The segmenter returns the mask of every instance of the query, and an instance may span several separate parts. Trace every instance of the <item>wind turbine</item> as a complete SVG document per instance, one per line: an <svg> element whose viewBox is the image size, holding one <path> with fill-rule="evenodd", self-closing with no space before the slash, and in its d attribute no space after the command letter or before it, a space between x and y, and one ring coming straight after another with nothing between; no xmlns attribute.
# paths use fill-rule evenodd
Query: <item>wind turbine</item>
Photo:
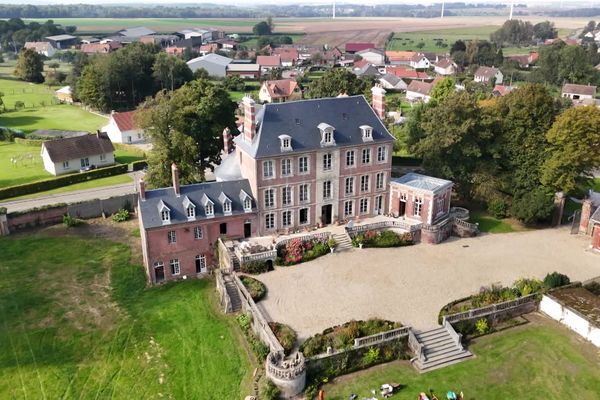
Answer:
<svg viewBox="0 0 600 400"><path fill-rule="evenodd" d="M511 1L510 10L509 20L512 20L513 15L514 1L515 0Z"/></svg>
<svg viewBox="0 0 600 400"><path fill-rule="evenodd" d="M333 0L332 15L332 19L335 19L336 17L336 5L335 0Z"/></svg>
<svg viewBox="0 0 600 400"><path fill-rule="evenodd" d="M443 18L444 16L445 1L442 1L441 16L440 18Z"/></svg>

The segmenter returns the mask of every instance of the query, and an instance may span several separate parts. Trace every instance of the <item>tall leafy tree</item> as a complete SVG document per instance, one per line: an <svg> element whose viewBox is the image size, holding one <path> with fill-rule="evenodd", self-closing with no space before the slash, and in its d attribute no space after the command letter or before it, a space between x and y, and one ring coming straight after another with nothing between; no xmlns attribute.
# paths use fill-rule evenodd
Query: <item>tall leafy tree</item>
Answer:
<svg viewBox="0 0 600 400"><path fill-rule="evenodd" d="M544 21L539 23L538 23L533 26L533 36L537 39L544 41L544 40L556 38L558 34L558 32L554 25L554 23L549 21Z"/></svg>
<svg viewBox="0 0 600 400"><path fill-rule="evenodd" d="M253 26L253 33L258 36L262 36L269 35L272 33L271 27L269 26L268 22L264 21L262 21Z"/></svg>
<svg viewBox="0 0 600 400"><path fill-rule="evenodd" d="M110 86L108 81L108 77L105 73L105 69L98 63L86 65L83 69L80 77L77 81L77 97L85 104L99 110L109 110L111 103L109 98L110 90Z"/></svg>
<svg viewBox="0 0 600 400"><path fill-rule="evenodd" d="M14 72L17 77L25 81L39 83L43 82L44 80L42 73L44 67L42 57L32 49L25 49L20 52Z"/></svg>
<svg viewBox="0 0 600 400"><path fill-rule="evenodd" d="M455 80L451 77L446 77L434 86L431 92L431 98L437 101L442 101L446 99L455 89Z"/></svg>
<svg viewBox="0 0 600 400"><path fill-rule="evenodd" d="M185 83L193 79L193 74L184 60L178 57L171 56L164 52L160 52L156 56L154 63L152 67L153 72L153 76L159 84L161 89L165 89L174 90L180 87Z"/></svg>
<svg viewBox="0 0 600 400"><path fill-rule="evenodd" d="M368 81L359 79L356 75L344 68L332 68L327 70L321 78L312 82L309 87L308 96L312 98L335 97L342 93L346 93L349 95L363 94L368 88Z"/></svg>

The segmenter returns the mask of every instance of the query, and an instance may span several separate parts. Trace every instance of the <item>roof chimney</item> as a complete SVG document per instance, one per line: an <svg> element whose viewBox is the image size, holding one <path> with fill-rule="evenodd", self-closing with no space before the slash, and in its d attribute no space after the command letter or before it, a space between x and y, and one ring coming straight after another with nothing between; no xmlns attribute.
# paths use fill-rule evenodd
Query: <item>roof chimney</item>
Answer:
<svg viewBox="0 0 600 400"><path fill-rule="evenodd" d="M256 133L256 124L255 107L255 103L253 99L249 95L245 95L242 101L244 108L244 123L243 128L244 140L250 143L252 142Z"/></svg>
<svg viewBox="0 0 600 400"><path fill-rule="evenodd" d="M585 198L583 201L580 220L579 233L587 234L588 229L590 220L592 213L592 200L589 198Z"/></svg>
<svg viewBox="0 0 600 400"><path fill-rule="evenodd" d="M386 92L380 84L377 84L371 89L372 93L372 105L374 110L381 120L385 119L386 114L385 109L385 96Z"/></svg>
<svg viewBox="0 0 600 400"><path fill-rule="evenodd" d="M143 178L140 178L138 182L138 190L140 198L143 201L145 201L146 197L145 192L145 183Z"/></svg>
<svg viewBox="0 0 600 400"><path fill-rule="evenodd" d="M180 195L179 173L179 172L178 168L174 162L171 166L172 176L173 186L176 196L179 197Z"/></svg>
<svg viewBox="0 0 600 400"><path fill-rule="evenodd" d="M232 140L230 130L227 126L223 131L224 153L225 155L229 154L232 149L232 145L231 140Z"/></svg>

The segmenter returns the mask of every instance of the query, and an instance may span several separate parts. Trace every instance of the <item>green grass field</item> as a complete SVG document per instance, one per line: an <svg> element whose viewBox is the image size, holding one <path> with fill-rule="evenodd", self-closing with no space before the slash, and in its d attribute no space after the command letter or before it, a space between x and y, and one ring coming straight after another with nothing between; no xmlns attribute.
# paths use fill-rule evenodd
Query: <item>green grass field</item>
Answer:
<svg viewBox="0 0 600 400"><path fill-rule="evenodd" d="M0 114L0 126L5 126L21 130L27 133L40 129L47 129L70 130L94 132L108 122L107 118L89 112L75 105L62 104L43 107L31 108L27 108L17 111Z"/></svg>
<svg viewBox="0 0 600 400"><path fill-rule="evenodd" d="M140 265L132 264L128 245L104 239L88 239L95 235L85 227L68 229L58 225L46 231L47 235L17 235L0 239L2 253L0 268L6 275L0 282L0 380L0 399L241 399L242 392L248 392L247 381L252 369L239 341L240 334L234 320L217 311L213 284L207 280L195 280L146 289L144 273ZM120 242L132 236L126 231Z"/></svg>
<svg viewBox="0 0 600 400"><path fill-rule="evenodd" d="M397 362L343 377L324 387L327 400L346 400L351 393L357 394L359 399L370 396L372 388L376 390L384 383L396 382L405 385L392 399L399 400L417 399L419 393L433 389L439 399L445 399L447 390L463 391L466 399L496 400L517 399L597 399L600 392L600 357L586 344L586 352L575 335L551 321L540 325L532 324L480 338L470 348L477 357L467 361L423 374L417 372L406 362Z"/></svg>
<svg viewBox="0 0 600 400"><path fill-rule="evenodd" d="M479 224L479 228L481 232L496 233L508 233L523 229L518 222L510 219L498 219L494 217L486 212L480 211L470 211L470 217L469 222Z"/></svg>
<svg viewBox="0 0 600 400"><path fill-rule="evenodd" d="M256 49L257 45L257 37L254 37L250 39L243 42L240 42L240 45L244 46L249 49L252 48ZM304 34L287 33L283 33L280 35L288 36L292 39L293 43L296 43L301 40L304 36Z"/></svg>

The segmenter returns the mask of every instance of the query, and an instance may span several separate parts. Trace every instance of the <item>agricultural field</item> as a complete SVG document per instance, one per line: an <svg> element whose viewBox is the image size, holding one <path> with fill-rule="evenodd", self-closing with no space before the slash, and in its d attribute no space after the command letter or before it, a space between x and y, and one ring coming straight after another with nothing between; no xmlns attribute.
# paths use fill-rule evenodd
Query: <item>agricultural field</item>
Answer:
<svg viewBox="0 0 600 400"><path fill-rule="evenodd" d="M249 49L253 49L252 48L256 49L257 45L258 38L253 36L249 39L240 43L240 45L244 46ZM279 34L282 36L288 36L292 39L293 43L296 43L301 42L304 36L303 34L293 33L288 34L284 33Z"/></svg>
<svg viewBox="0 0 600 400"><path fill-rule="evenodd" d="M117 225L112 222L89 221L82 226L74 228L55 226L33 234L18 234L0 239L2 254L0 269L8 275L0 284L0 345L5 351L0 352L0 398L57 399L61 398L178 399L238 399L250 391L248 386L252 369L236 321L218 312L214 286L210 280L195 280L164 285L157 288L146 289L136 233L137 220Z"/></svg>
<svg viewBox="0 0 600 400"><path fill-rule="evenodd" d="M473 359L420 375L407 361L390 363L338 378L324 387L328 400L345 400L353 392L361 398L370 395L372 389L377 390L383 383L398 382L404 387L392 398L399 400L415 399L420 392L428 392L431 387L439 399L446 398L446 390L463 391L466 399L502 400L507 399L561 399L566 398L595 399L600 391L600 356L593 346L557 323L535 315L527 318L533 320L528 324L476 339L469 348L477 356Z"/></svg>

